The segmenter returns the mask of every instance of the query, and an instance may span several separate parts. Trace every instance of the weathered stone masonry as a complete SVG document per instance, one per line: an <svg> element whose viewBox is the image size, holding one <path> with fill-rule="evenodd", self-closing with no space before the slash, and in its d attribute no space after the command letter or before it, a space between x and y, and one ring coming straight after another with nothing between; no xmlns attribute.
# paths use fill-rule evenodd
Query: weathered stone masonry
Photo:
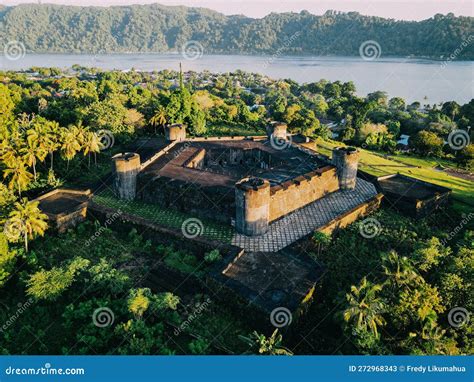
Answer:
<svg viewBox="0 0 474 382"><path fill-rule="evenodd" d="M235 188L236 222L236 227L237 231L249 236L254 236L263 234L268 231L270 221L269 217L270 211L270 183L266 180L255 178L247 178L237 183Z"/></svg>
<svg viewBox="0 0 474 382"><path fill-rule="evenodd" d="M140 164L140 156L135 153L124 153L122 154L118 154L113 157L115 176L115 190L121 199L129 200L133 200L136 195L137 176L140 171L141 162Z"/></svg>
<svg viewBox="0 0 474 382"><path fill-rule="evenodd" d="M288 137L286 124L275 122L267 127L267 137L249 139L245 137L228 139L186 140L186 129L184 125L171 125L166 128L166 138L171 144L162 156L145 167L140 167L140 155L133 153L120 154L114 157L116 177L115 185L117 193L121 198L129 200L137 196L144 201L157 203L164 206L229 223L234 219L237 232L249 236L265 235L272 223L334 192L354 189L356 184L359 153L355 148L338 148L334 150L332 163L322 162L311 152L303 150ZM273 139L286 140L287 145L275 147ZM140 194L136 195L139 170Z"/></svg>
<svg viewBox="0 0 474 382"><path fill-rule="evenodd" d="M335 168L331 166L327 166L278 185L271 188L270 209L269 221L274 221L287 214L317 200L322 197L339 189L339 184Z"/></svg>

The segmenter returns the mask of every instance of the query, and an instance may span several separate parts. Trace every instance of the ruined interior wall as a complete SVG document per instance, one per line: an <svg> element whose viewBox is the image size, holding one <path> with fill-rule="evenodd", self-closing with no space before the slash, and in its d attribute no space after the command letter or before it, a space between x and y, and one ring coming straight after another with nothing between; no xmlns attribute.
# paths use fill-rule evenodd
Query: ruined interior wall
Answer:
<svg viewBox="0 0 474 382"><path fill-rule="evenodd" d="M87 203L83 203L80 208L73 211L62 214L52 219L48 216L49 220L48 224L54 225L58 232L61 233L65 232L66 230L75 226L79 223L85 220L87 212Z"/></svg>
<svg viewBox="0 0 474 382"><path fill-rule="evenodd" d="M450 198L451 192L447 192L442 194L438 194L426 200L417 200L396 194L387 192L384 199L388 207L395 208L402 213L413 218L422 218L428 216L438 209L445 208L450 202Z"/></svg>
<svg viewBox="0 0 474 382"><path fill-rule="evenodd" d="M234 190L226 187L207 187L203 186L198 183L190 183L165 177L161 177L153 180L151 176L142 176L138 177L138 188L137 198L147 203L156 204L165 208L169 208L202 217L227 223L228 224L235 214L235 201Z"/></svg>
<svg viewBox="0 0 474 382"><path fill-rule="evenodd" d="M443 194L434 195L435 196L427 200L422 201L418 201L416 205L416 218L420 218L428 216L438 209L444 208L449 204L450 200L450 196L451 192L447 192Z"/></svg>
<svg viewBox="0 0 474 382"><path fill-rule="evenodd" d="M196 169L203 169L204 167L206 154L206 150L204 149L200 149L196 154L191 157L189 161L185 164L186 167Z"/></svg>
<svg viewBox="0 0 474 382"><path fill-rule="evenodd" d="M218 164L222 166L240 166L238 165L255 167L256 164L261 164L257 167L262 167L264 168L283 164L282 160L272 155L268 152L255 148L248 149L236 148L228 148L224 149L211 149L205 152L205 165Z"/></svg>
<svg viewBox="0 0 474 382"><path fill-rule="evenodd" d="M332 166L327 166L317 170L283 183L281 186L276 186L271 188L270 212L270 222L278 219L322 197L339 189L339 185L336 168Z"/></svg>

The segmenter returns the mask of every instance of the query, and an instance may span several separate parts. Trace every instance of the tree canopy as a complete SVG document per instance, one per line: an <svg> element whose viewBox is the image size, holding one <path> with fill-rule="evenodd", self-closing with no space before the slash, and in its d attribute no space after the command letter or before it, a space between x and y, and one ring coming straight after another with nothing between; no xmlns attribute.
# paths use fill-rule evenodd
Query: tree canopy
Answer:
<svg viewBox="0 0 474 382"><path fill-rule="evenodd" d="M23 43L28 51L39 52L101 53L120 52L158 52L181 51L188 41L198 42L206 53L259 53L272 54L283 50L285 54L347 55L352 56L359 55L359 48L364 41L374 40L380 43L384 56L412 56L451 59L474 59L474 50L469 42L473 31L473 18L438 14L424 21L399 21L370 16L364 16L356 12L342 13L331 10L319 16L303 11L299 13L273 13L261 19L254 19L242 16L227 16L204 8L169 7L156 4L107 7L91 7L29 4L0 8L0 41L18 41Z"/></svg>

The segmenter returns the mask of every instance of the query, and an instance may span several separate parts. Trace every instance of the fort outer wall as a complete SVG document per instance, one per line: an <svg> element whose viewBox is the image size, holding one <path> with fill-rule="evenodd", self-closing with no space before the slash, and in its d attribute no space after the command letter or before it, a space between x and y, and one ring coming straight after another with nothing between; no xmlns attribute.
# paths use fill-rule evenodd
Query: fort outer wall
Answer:
<svg viewBox="0 0 474 382"><path fill-rule="evenodd" d="M333 165L329 165L287 181L271 188L269 193L256 187L258 179L245 179L236 184L236 228L238 232L250 236L256 236L265 233L270 223L323 197L338 190L351 190L355 188L357 180L357 171L359 156L358 150L352 147L344 148L340 147L333 150ZM244 185L254 184L253 189Z"/></svg>
<svg viewBox="0 0 474 382"><path fill-rule="evenodd" d="M370 214L376 211L380 206L383 198L383 194L379 193L371 199L364 203L359 205L334 219L316 230L323 233L330 234L337 229L341 229L351 224L360 218Z"/></svg>
<svg viewBox="0 0 474 382"><path fill-rule="evenodd" d="M328 194L339 190L339 182L336 169L332 166L327 166L303 175L271 188L269 221L274 221L323 197Z"/></svg>
<svg viewBox="0 0 474 382"><path fill-rule="evenodd" d="M339 181L336 168L332 166L327 166L283 183L272 188L267 180L256 178L246 178L236 184L235 192L236 226L237 231L249 236L257 236L265 233L268 229L270 223L321 198L322 197L339 189Z"/></svg>

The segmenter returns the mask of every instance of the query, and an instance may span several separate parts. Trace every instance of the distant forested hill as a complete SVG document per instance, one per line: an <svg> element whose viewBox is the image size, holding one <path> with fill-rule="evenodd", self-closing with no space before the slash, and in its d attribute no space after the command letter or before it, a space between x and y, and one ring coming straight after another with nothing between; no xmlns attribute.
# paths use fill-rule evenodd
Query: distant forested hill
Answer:
<svg viewBox="0 0 474 382"><path fill-rule="evenodd" d="M29 52L72 52L76 53L119 52L161 52L178 51L189 40L198 41L204 48L205 53L287 54L336 55L358 55L361 43L368 40L375 40L380 44L383 56L410 56L444 58L454 54L456 59L474 59L474 18L438 15L430 19L419 22L398 21L376 17L363 16L357 13L340 13L329 11L320 17L304 11L300 13L271 14L262 19L254 19L242 16L227 16L207 9L182 7L169 7L156 4L115 7L85 7L29 4L10 7L0 7L0 42L3 46L9 41L21 41Z"/></svg>

